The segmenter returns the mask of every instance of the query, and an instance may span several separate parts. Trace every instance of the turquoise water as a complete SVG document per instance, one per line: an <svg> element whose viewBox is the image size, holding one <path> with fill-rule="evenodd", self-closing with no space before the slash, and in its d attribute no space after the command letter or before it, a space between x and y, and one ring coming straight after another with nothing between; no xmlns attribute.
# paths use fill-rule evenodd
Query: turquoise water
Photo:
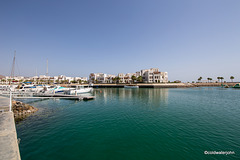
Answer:
<svg viewBox="0 0 240 160"><path fill-rule="evenodd" d="M91 160L95 159L102 160L143 160L176 159L240 159L240 90L216 88L156 89L110 89L95 89L94 94L97 99L90 101L55 100L31 101L31 105L38 107L40 110L17 125L17 133L19 138L21 138L20 147L21 156L22 160L43 160L47 159L54 160ZM203 151L234 151L236 154L228 155L205 155Z"/></svg>

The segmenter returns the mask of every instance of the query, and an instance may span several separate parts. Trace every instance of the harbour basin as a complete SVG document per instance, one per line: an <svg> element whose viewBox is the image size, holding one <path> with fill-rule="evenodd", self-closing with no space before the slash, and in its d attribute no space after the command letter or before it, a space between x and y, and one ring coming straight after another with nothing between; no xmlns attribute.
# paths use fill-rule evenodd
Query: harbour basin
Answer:
<svg viewBox="0 0 240 160"><path fill-rule="evenodd" d="M240 146L240 103L239 99L240 95L240 90L229 88L228 89L215 87L201 87L197 88L141 88L137 89L109 88L94 89L93 95L96 96L96 100L86 101L64 100L24 100L24 102L39 108L38 112L30 116L16 125L18 137L21 139L20 144L20 151L22 160L40 160L44 159L59 160L75 160L80 159L85 160L99 159L97 160L114 159L144 160L175 159L235 159L239 158ZM205 151L234 151L236 154L226 155L214 155L204 154Z"/></svg>

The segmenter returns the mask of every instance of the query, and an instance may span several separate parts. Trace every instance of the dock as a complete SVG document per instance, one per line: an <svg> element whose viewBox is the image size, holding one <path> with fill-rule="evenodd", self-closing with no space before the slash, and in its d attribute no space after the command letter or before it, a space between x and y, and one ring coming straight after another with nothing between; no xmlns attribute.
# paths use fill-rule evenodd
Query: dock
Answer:
<svg viewBox="0 0 240 160"><path fill-rule="evenodd" d="M95 99L95 96L90 96L74 95L58 94L49 94L40 93L36 94L32 95L34 96L26 97L20 97L14 96L14 99L64 99L79 100L90 100Z"/></svg>
<svg viewBox="0 0 240 160"><path fill-rule="evenodd" d="M19 160L21 159L20 156L19 148L17 138L17 136L15 124L13 112L10 112L9 110L10 100L8 97L4 97L0 96L0 111L1 109L0 116L0 159L3 160Z"/></svg>

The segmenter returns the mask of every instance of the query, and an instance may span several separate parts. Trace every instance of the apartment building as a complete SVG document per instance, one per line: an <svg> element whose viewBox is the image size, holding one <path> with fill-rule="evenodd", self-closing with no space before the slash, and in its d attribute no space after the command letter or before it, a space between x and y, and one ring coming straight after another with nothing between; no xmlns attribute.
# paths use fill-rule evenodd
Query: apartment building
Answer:
<svg viewBox="0 0 240 160"><path fill-rule="evenodd" d="M168 73L166 72L159 72L159 69L157 68L152 68L148 69L141 70L141 72L140 72L143 79L143 82L148 83L164 83L168 82Z"/></svg>
<svg viewBox="0 0 240 160"><path fill-rule="evenodd" d="M114 78L116 78L116 75L108 74L106 79L106 83L113 83L114 82Z"/></svg>
<svg viewBox="0 0 240 160"><path fill-rule="evenodd" d="M92 83L106 83L108 79L107 76L107 74L101 73L91 73L89 76L89 82Z"/></svg>

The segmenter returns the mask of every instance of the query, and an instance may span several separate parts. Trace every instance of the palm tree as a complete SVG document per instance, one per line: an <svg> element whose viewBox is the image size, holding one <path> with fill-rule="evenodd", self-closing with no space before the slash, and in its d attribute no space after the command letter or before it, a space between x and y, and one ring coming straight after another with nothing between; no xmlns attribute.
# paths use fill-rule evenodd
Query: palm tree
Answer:
<svg viewBox="0 0 240 160"><path fill-rule="evenodd" d="M211 83L212 78L207 78L209 84L210 81Z"/></svg>
<svg viewBox="0 0 240 160"><path fill-rule="evenodd" d="M202 77L199 77L198 79L199 83L202 79Z"/></svg>
<svg viewBox="0 0 240 160"><path fill-rule="evenodd" d="M137 78L135 78L137 77L133 75L131 78L133 83L134 83Z"/></svg>
<svg viewBox="0 0 240 160"><path fill-rule="evenodd" d="M207 78L208 82L208 84L211 78Z"/></svg>
<svg viewBox="0 0 240 160"><path fill-rule="evenodd" d="M80 85L82 82L82 81L83 80L79 79L77 80Z"/></svg>
<svg viewBox="0 0 240 160"><path fill-rule="evenodd" d="M217 77L219 83L219 79L221 79L221 77Z"/></svg>
<svg viewBox="0 0 240 160"><path fill-rule="evenodd" d="M94 78L91 79L92 81L93 84L95 80Z"/></svg>
<svg viewBox="0 0 240 160"><path fill-rule="evenodd" d="M209 78L210 82L212 81L212 78Z"/></svg>
<svg viewBox="0 0 240 160"><path fill-rule="evenodd" d="M142 82L143 80L142 76L138 76L137 80L138 82Z"/></svg>
<svg viewBox="0 0 240 160"><path fill-rule="evenodd" d="M118 84L120 80L120 77L116 77L116 80Z"/></svg>
<svg viewBox="0 0 240 160"><path fill-rule="evenodd" d="M230 78L233 83L234 76L231 76Z"/></svg>
<svg viewBox="0 0 240 160"><path fill-rule="evenodd" d="M116 77L112 77L112 82L115 83L116 83L117 80Z"/></svg>
<svg viewBox="0 0 240 160"><path fill-rule="evenodd" d="M224 78L225 77L220 77L221 81L222 84L222 81Z"/></svg>

